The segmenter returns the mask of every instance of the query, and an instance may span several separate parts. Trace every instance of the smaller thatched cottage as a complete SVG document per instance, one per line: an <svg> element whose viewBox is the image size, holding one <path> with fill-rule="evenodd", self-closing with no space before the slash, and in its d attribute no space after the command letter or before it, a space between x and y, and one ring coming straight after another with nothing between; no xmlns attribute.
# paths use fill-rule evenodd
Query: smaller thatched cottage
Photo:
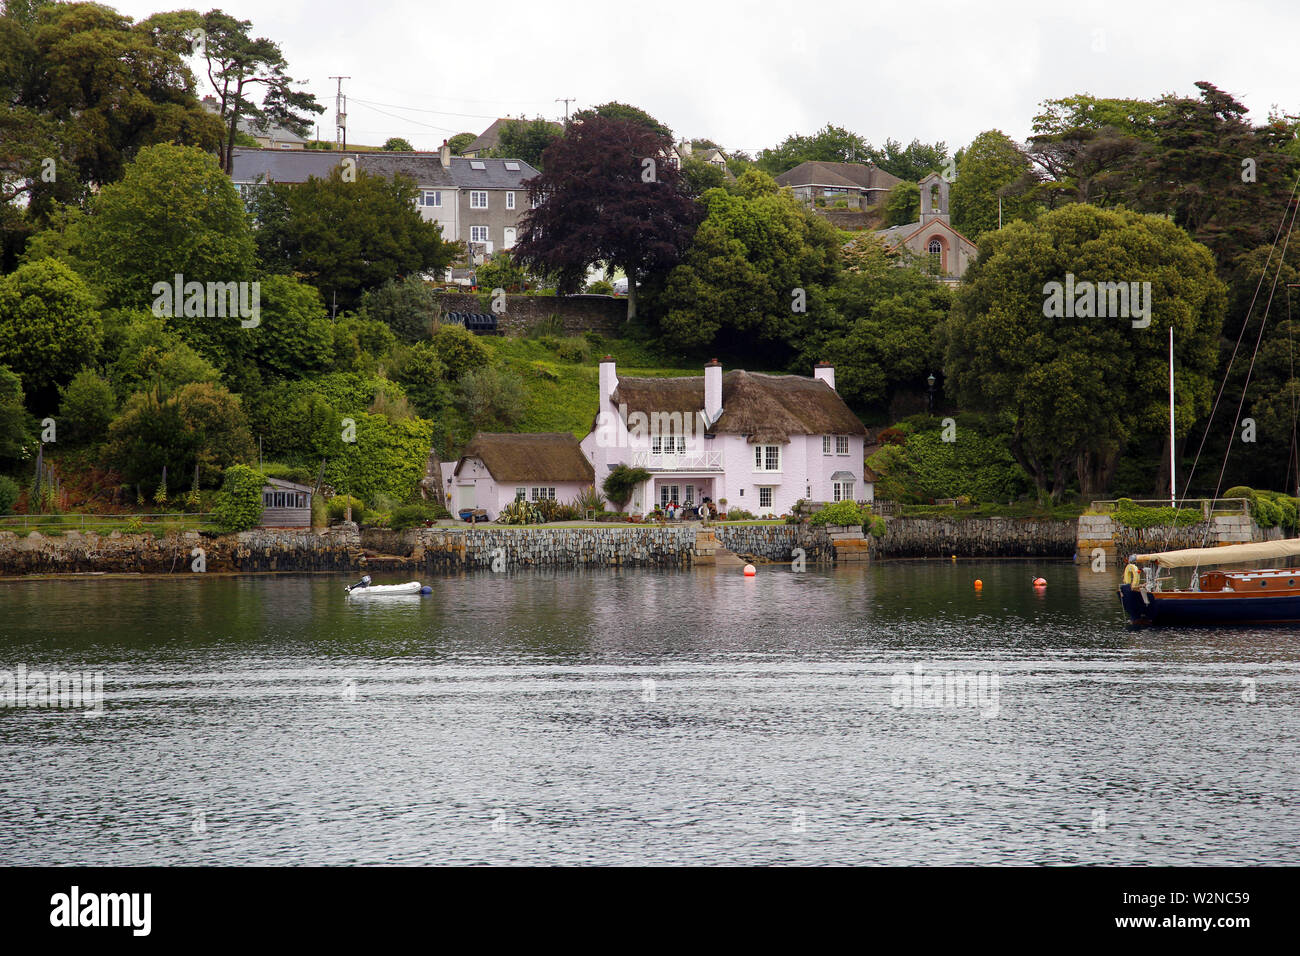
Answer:
<svg viewBox="0 0 1300 956"><path fill-rule="evenodd" d="M442 474L448 509L455 513L469 509L484 509L490 520L496 518L502 508L521 496L532 502L545 498L565 502L572 502L581 491L594 483L594 469L571 433L540 433L520 434L480 432L473 438L458 461L443 463Z"/></svg>
<svg viewBox="0 0 1300 956"><path fill-rule="evenodd" d="M311 498L314 490L309 486L274 478L269 478L263 488L263 513L259 522L260 526L285 528L304 527L311 528Z"/></svg>

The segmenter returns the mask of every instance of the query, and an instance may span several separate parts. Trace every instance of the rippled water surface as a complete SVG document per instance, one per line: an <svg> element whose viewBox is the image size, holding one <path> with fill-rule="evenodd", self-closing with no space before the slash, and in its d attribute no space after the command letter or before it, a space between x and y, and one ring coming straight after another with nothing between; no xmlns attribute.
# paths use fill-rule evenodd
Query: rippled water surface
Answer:
<svg viewBox="0 0 1300 956"><path fill-rule="evenodd" d="M96 577L0 581L0 670L103 671L106 693L102 717L35 709L0 710L0 863L174 864L427 863L1294 863L1300 860L1300 636L1295 629L1128 631L1114 595L1115 579L1064 563L883 562L867 567L797 573L765 566L754 580L724 572L529 572L434 579L431 597L347 602L336 576ZM922 675L971 674L984 679L985 698L963 706L906 706L919 664ZM1050 582L1041 594L1028 585L1038 572Z"/></svg>

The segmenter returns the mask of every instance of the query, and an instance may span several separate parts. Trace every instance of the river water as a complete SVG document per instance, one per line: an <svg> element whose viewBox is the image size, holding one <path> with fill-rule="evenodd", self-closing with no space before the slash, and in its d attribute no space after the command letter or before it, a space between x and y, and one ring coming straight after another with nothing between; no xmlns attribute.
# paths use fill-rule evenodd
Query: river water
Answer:
<svg viewBox="0 0 1300 956"><path fill-rule="evenodd" d="M1281 864L1300 860L1300 632L1291 629L1128 631L1114 593L1117 577L1062 562L889 562L830 571L763 567L753 580L727 571L531 571L431 579L432 596L349 602L337 576L86 577L0 581L0 671L102 672L105 690L100 714L28 707L0 710L0 864L595 864L742 863Z"/></svg>

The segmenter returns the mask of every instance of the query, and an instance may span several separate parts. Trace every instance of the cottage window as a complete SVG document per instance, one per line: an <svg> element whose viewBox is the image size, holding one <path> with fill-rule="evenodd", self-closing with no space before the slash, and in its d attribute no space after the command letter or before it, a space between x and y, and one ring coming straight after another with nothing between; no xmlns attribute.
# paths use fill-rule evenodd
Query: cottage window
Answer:
<svg viewBox="0 0 1300 956"><path fill-rule="evenodd" d="M555 487L531 487L531 500L534 502L544 499L555 500Z"/></svg>
<svg viewBox="0 0 1300 956"><path fill-rule="evenodd" d="M524 487L516 487L515 492L515 496L516 500L522 500L526 498L527 494L527 489Z"/></svg>
<svg viewBox="0 0 1300 956"><path fill-rule="evenodd" d="M835 446L837 455L849 455L849 440L847 436L835 436Z"/></svg>
<svg viewBox="0 0 1300 956"><path fill-rule="evenodd" d="M471 209L488 209L488 191L470 191L470 205Z"/></svg>
<svg viewBox="0 0 1300 956"><path fill-rule="evenodd" d="M766 472L777 472L781 471L780 454L780 445L754 445L754 451L755 471Z"/></svg>
<svg viewBox="0 0 1300 956"><path fill-rule="evenodd" d="M506 209L511 210L515 209L515 193L512 191L506 191Z"/></svg>
<svg viewBox="0 0 1300 956"><path fill-rule="evenodd" d="M441 192L437 190L423 190L421 195L420 204L426 207L441 207L442 203L442 199Z"/></svg>
<svg viewBox="0 0 1300 956"><path fill-rule="evenodd" d="M842 501L849 501L853 500L853 495L854 481L833 482L833 501L837 502Z"/></svg>
<svg viewBox="0 0 1300 956"><path fill-rule="evenodd" d="M263 492L263 501L264 507L271 507L273 500L273 492Z"/></svg>
<svg viewBox="0 0 1300 956"><path fill-rule="evenodd" d="M471 242L480 243L487 243L489 234L487 226L471 226Z"/></svg>
<svg viewBox="0 0 1300 956"><path fill-rule="evenodd" d="M822 441L822 453L825 455L831 455L831 436L823 436Z"/></svg>
<svg viewBox="0 0 1300 956"><path fill-rule="evenodd" d="M651 453L656 455L663 454L663 442L662 437L655 436L651 438Z"/></svg>
<svg viewBox="0 0 1300 956"><path fill-rule="evenodd" d="M759 487L759 508L771 508L773 500L773 488L769 486Z"/></svg>

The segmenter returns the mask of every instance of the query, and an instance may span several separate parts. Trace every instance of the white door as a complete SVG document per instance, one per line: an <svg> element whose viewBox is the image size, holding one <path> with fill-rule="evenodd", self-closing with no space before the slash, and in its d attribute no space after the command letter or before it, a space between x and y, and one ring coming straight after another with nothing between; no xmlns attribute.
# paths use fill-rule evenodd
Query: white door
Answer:
<svg viewBox="0 0 1300 956"><path fill-rule="evenodd" d="M516 240L516 228L512 227L507 227L504 229L503 248L508 249L512 248Z"/></svg>
<svg viewBox="0 0 1300 956"><path fill-rule="evenodd" d="M463 484L458 486L458 505L457 510L472 509L476 508L475 497L475 484Z"/></svg>

